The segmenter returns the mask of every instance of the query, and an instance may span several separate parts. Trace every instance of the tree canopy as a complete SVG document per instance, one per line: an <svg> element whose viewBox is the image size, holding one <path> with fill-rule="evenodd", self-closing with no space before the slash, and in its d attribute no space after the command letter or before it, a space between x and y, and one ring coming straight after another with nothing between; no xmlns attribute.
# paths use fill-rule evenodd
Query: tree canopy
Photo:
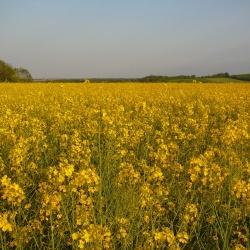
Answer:
<svg viewBox="0 0 250 250"><path fill-rule="evenodd" d="M32 81L32 77L30 73L27 69L21 68L15 68L15 70L17 74L20 79L21 82L30 82Z"/></svg>
<svg viewBox="0 0 250 250"><path fill-rule="evenodd" d="M21 68L14 68L9 64L8 64L2 60L0 60L0 82L30 82L32 81L32 77L30 73L27 69Z"/></svg>

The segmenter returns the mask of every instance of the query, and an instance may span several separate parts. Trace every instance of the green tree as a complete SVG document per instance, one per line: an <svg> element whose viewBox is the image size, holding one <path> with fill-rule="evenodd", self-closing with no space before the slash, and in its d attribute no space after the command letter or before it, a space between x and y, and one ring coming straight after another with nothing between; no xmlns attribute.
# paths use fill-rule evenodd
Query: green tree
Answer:
<svg viewBox="0 0 250 250"><path fill-rule="evenodd" d="M17 74L20 79L21 82L32 82L33 78L32 80L32 76L28 70L23 68L15 68L15 70Z"/></svg>
<svg viewBox="0 0 250 250"><path fill-rule="evenodd" d="M20 80L20 79L16 71L11 67L12 66L8 64L1 60L0 61L0 82L16 82Z"/></svg>

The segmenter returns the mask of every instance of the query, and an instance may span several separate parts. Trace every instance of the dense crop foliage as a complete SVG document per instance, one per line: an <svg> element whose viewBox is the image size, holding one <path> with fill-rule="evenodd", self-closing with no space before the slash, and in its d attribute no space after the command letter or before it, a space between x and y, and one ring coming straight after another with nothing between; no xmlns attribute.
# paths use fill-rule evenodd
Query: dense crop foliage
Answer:
<svg viewBox="0 0 250 250"><path fill-rule="evenodd" d="M0 249L138 249L250 249L250 225L250 112L250 84L121 84L0 84Z"/></svg>

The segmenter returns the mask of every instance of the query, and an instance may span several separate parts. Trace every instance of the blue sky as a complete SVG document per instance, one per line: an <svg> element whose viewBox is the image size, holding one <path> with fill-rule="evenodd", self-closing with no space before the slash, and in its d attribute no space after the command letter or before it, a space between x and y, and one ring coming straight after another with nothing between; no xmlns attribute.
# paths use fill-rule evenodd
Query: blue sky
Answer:
<svg viewBox="0 0 250 250"><path fill-rule="evenodd" d="M188 74L203 75L227 72L231 74L244 73L250 73L250 0L244 0L153 0L35 0L0 0L0 58L14 67L22 67L28 69L34 78L80 78L103 77L141 77L149 75L173 75Z"/></svg>

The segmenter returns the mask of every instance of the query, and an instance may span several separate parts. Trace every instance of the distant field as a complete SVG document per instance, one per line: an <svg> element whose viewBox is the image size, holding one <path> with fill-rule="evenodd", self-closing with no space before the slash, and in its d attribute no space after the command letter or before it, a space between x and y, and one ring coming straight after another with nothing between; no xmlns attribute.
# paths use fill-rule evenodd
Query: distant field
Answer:
<svg viewBox="0 0 250 250"><path fill-rule="evenodd" d="M232 78L233 78L244 81L250 81L250 74L239 74L237 75L233 75Z"/></svg>
<svg viewBox="0 0 250 250"><path fill-rule="evenodd" d="M241 83L244 81L230 78L203 78L200 80L208 82L226 83L231 82L237 83Z"/></svg>
<svg viewBox="0 0 250 250"><path fill-rule="evenodd" d="M197 83L201 82L208 83L242 83L246 82L246 83L250 81L247 81L241 80L230 78L199 78L195 79ZM177 82L192 83L193 81L193 79L186 79L188 78L183 79L179 78L181 79L176 78L178 79L171 79L171 82Z"/></svg>
<svg viewBox="0 0 250 250"><path fill-rule="evenodd" d="M140 83L100 84L72 84L62 83L4 84L0 85L0 243L0 249L83 249L92 250L113 249L151 250L158 249L182 250L233 249L250 249L250 99L250 84L200 84L184 83L146 84Z"/></svg>

